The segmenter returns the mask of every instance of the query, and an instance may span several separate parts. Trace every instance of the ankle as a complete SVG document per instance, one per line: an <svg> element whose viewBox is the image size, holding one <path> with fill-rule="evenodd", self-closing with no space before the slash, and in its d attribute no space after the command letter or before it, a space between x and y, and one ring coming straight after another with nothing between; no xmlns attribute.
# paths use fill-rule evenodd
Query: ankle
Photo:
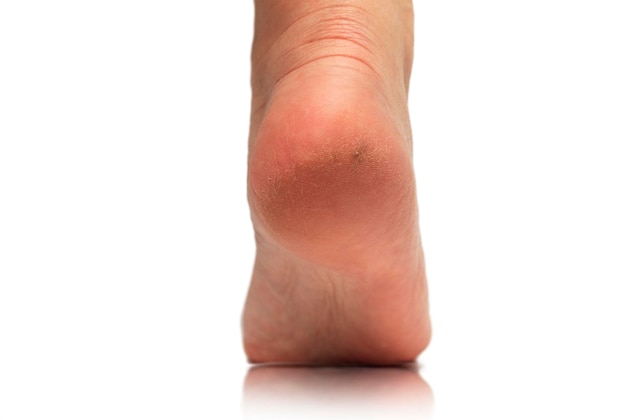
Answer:
<svg viewBox="0 0 626 420"><path fill-rule="evenodd" d="M389 92L396 90L406 95L412 60L413 36L413 14L410 0L394 0L382 3L376 0L340 1L321 0L285 2L274 0L256 0L255 36L252 50L253 78L252 82L254 94L268 96L278 82L294 71L323 59L343 57L347 67L358 67L358 72L371 73L366 76L382 85L382 90ZM404 28L398 30L398 25Z"/></svg>

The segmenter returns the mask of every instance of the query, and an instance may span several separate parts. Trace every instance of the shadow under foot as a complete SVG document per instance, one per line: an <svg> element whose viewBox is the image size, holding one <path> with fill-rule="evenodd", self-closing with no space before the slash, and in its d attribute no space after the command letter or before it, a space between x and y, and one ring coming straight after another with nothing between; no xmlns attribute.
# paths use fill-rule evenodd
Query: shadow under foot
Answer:
<svg viewBox="0 0 626 420"><path fill-rule="evenodd" d="M300 419L304 418L345 419L430 419L433 407L433 393L427 383L421 378L416 365L406 365L390 367L314 367L273 365L251 367L245 379L243 398L243 412L245 420L260 419Z"/></svg>

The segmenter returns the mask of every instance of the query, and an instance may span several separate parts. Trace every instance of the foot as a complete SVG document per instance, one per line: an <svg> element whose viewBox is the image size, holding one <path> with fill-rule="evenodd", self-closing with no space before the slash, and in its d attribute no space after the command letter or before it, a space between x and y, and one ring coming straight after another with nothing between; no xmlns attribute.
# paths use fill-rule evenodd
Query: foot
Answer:
<svg viewBox="0 0 626 420"><path fill-rule="evenodd" d="M412 56L412 10L410 0L321 0L305 1L257 0L252 65L253 98L249 150L248 194L258 251L243 317L244 347L250 362L339 363L389 364L412 361L426 347L431 337L422 249L420 244L407 95Z"/></svg>

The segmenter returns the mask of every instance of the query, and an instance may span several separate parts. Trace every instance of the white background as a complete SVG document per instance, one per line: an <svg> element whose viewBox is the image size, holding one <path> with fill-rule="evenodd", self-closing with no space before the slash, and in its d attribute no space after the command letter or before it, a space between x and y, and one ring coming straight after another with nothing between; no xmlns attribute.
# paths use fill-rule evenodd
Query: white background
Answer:
<svg viewBox="0 0 626 420"><path fill-rule="evenodd" d="M250 50L253 10L251 1L4 1L0 2L0 419L123 419L292 418L315 417L314 405L328 417L349 418L367 403L394 419L432 410L433 418L625 418L626 244L626 10L619 0L423 1L416 2L416 48L410 103L414 129L416 173L431 295L434 339L420 359L420 375L431 390L417 396L389 371L309 371L331 380L293 382L282 374L243 392L248 367L240 343L240 317L255 252L245 196ZM359 385L370 380L377 388L363 392Z"/></svg>

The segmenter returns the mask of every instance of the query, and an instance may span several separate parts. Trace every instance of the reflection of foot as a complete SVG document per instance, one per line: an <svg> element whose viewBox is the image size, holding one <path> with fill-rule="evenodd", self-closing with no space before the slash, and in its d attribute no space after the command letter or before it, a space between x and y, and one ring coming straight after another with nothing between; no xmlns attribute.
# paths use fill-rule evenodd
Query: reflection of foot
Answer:
<svg viewBox="0 0 626 420"><path fill-rule="evenodd" d="M279 419L286 418L302 418L302 412L307 413L306 418L352 418L367 419L372 418L391 419L430 419L433 407L433 396L430 388L419 375L414 366L403 366L384 368L361 368L355 367L333 368L319 368L272 366L259 366L251 369L245 379L243 402L243 408L246 419L265 418Z"/></svg>
<svg viewBox="0 0 626 420"><path fill-rule="evenodd" d="M248 192L257 245L257 256L243 319L245 351L252 362L300 362L307 363L356 362L380 364L412 361L429 343L430 335L424 267L418 228L416 196L411 153L412 148L406 96L412 56L412 12L410 0L306 1L257 0L253 68L253 109L250 138Z"/></svg>

